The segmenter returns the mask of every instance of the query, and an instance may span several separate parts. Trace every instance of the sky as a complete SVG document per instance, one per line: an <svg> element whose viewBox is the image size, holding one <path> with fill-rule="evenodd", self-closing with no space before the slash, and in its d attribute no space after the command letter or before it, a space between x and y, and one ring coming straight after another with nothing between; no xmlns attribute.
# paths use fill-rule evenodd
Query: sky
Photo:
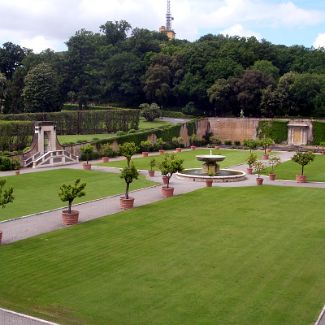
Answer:
<svg viewBox="0 0 325 325"><path fill-rule="evenodd" d="M319 0L171 0L172 14L174 18L173 25L177 38L193 41L208 33L215 34L236 35L248 37L253 36L259 39L265 39L275 44L296 45L303 45L307 47L325 47L325 0ZM161 25L165 25L166 0L0 0L0 45L8 41L32 49L37 53L48 48L58 51L66 49L65 42L79 30L83 28L95 32L99 32L99 26L107 21L126 20L134 27L146 28L152 30L157 30Z"/></svg>

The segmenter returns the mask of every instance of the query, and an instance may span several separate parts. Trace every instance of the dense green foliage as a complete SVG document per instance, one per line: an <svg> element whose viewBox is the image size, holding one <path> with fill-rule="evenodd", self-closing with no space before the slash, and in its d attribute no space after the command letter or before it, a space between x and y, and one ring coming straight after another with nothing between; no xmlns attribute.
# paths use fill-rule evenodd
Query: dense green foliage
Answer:
<svg viewBox="0 0 325 325"><path fill-rule="evenodd" d="M298 152L292 157L292 161L300 165L301 165L301 175L305 174L304 173L304 167L310 163L315 159L315 154L314 154L311 152Z"/></svg>
<svg viewBox="0 0 325 325"><path fill-rule="evenodd" d="M125 187L118 174L112 173L93 171L76 170L72 169L58 169L56 170L35 172L33 173L22 173L19 177L15 176L4 177L7 181L7 187L14 187L15 200L14 204L7 206L5 212L0 213L0 221L44 211L56 208L63 208L63 204L57 195L59 187L63 184L74 183L76 179L80 178L83 182L87 183L87 188L86 195L82 198L77 198L74 203L79 203L113 195L117 195L123 193ZM155 183L145 179L141 174L138 181L133 186L134 190L145 187L154 185ZM37 194L34 193L37 187Z"/></svg>
<svg viewBox="0 0 325 325"><path fill-rule="evenodd" d="M271 138L275 143L280 144L283 142L287 141L288 135L288 121L274 120L270 121L260 121L259 124L257 132L261 137L265 136Z"/></svg>
<svg viewBox="0 0 325 325"><path fill-rule="evenodd" d="M28 121L0 121L0 151L9 151L22 150L26 147L31 144L32 135L34 132L33 127L33 123Z"/></svg>
<svg viewBox="0 0 325 325"><path fill-rule="evenodd" d="M42 113L10 114L0 114L0 120L42 121L53 121L56 125L57 133L62 135L67 134L85 134L108 133L115 132L119 130L127 131L130 129L137 129L139 124L139 117L140 113L139 110L127 109L113 109L109 110L89 111L70 111L64 112ZM28 132L30 136L33 132Z"/></svg>
<svg viewBox="0 0 325 325"><path fill-rule="evenodd" d="M315 145L319 145L323 142L325 141L325 122L321 122L315 121L313 123L313 142Z"/></svg>
<svg viewBox="0 0 325 325"><path fill-rule="evenodd" d="M68 51L55 53L49 50L36 54L13 43L5 43L0 50L0 72L6 77L5 88L4 109L6 113L17 113L25 110L22 94L25 87L26 76L36 67L43 63L51 67L57 77L59 95L57 99L61 102L69 102L83 109L92 104L114 103L135 107L144 102L156 102L165 109L171 107L195 115L239 115L243 109L245 116L325 116L325 53L323 49L306 48L302 46L291 46L275 45L264 40L260 41L253 37L247 38L208 34L193 42L182 40L168 41L166 35L140 28L132 28L127 21L114 22L109 21L101 26L98 33L81 29L67 40ZM52 106L45 106L36 108L47 112Z"/></svg>
<svg viewBox="0 0 325 325"><path fill-rule="evenodd" d="M315 323L324 303L325 281L325 259L320 257L324 255L325 243L324 230L324 190L320 189L264 186L258 187L205 189L100 219L14 243L0 248L1 269L0 286L0 303L3 307L33 315L63 324L180 324L303 325Z"/></svg>
<svg viewBox="0 0 325 325"><path fill-rule="evenodd" d="M12 187L8 188L5 187L6 183L6 181L5 179L1 179L0 182L0 206L1 208L5 208L7 204L11 203L14 201L14 197L13 194L14 190Z"/></svg>

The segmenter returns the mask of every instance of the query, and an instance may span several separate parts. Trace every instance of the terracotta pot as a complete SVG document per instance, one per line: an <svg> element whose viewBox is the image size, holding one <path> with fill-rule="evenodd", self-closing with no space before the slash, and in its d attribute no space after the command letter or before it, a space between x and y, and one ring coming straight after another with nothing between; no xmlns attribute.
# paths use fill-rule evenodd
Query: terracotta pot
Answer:
<svg viewBox="0 0 325 325"><path fill-rule="evenodd" d="M304 175L296 175L296 181L299 183L306 183L307 181L307 177Z"/></svg>
<svg viewBox="0 0 325 325"><path fill-rule="evenodd" d="M80 212L76 210L72 210L70 214L67 209L62 211L62 216L63 224L66 225L73 225L78 223L79 213Z"/></svg>
<svg viewBox="0 0 325 325"><path fill-rule="evenodd" d="M109 162L109 157L104 156L103 158L102 156L102 162L105 163Z"/></svg>
<svg viewBox="0 0 325 325"><path fill-rule="evenodd" d="M85 163L83 163L83 169L86 170L91 170L91 164L87 163L89 164Z"/></svg>
<svg viewBox="0 0 325 325"><path fill-rule="evenodd" d="M204 182L206 183L206 187L212 187L213 181L212 179L208 179Z"/></svg>
<svg viewBox="0 0 325 325"><path fill-rule="evenodd" d="M147 152L142 152L142 156L144 157L148 157L149 153Z"/></svg>
<svg viewBox="0 0 325 325"><path fill-rule="evenodd" d="M253 169L254 168L248 167L246 171L247 171L247 174L252 175L253 173Z"/></svg>
<svg viewBox="0 0 325 325"><path fill-rule="evenodd" d="M322 154L325 155L325 151L323 151Z"/></svg>
<svg viewBox="0 0 325 325"><path fill-rule="evenodd" d="M163 177L162 175L163 184L166 185L167 185L168 181L168 177L164 175Z"/></svg>
<svg viewBox="0 0 325 325"><path fill-rule="evenodd" d="M259 177L255 179L257 180L256 181L257 185L262 185L263 184L263 180L265 179Z"/></svg>
<svg viewBox="0 0 325 325"><path fill-rule="evenodd" d="M183 150L180 148L176 148L176 152L179 153Z"/></svg>
<svg viewBox="0 0 325 325"><path fill-rule="evenodd" d="M264 160L268 160L269 159L269 155L267 154L263 154L262 160L263 159Z"/></svg>
<svg viewBox="0 0 325 325"><path fill-rule="evenodd" d="M197 147L193 145L194 146L189 147L192 149L190 150L196 150Z"/></svg>
<svg viewBox="0 0 325 325"><path fill-rule="evenodd" d="M15 173L17 176L20 175L20 170L16 170Z"/></svg>
<svg viewBox="0 0 325 325"><path fill-rule="evenodd" d="M269 152L272 152L272 150L273 149L269 148L268 147L267 152L271 153Z"/></svg>
<svg viewBox="0 0 325 325"><path fill-rule="evenodd" d="M276 177L276 174L272 173L270 173L269 176L269 180L271 181L275 181Z"/></svg>
<svg viewBox="0 0 325 325"><path fill-rule="evenodd" d="M164 186L161 188L161 192L163 196L167 198L173 196L174 192L174 188L172 187L168 187L168 188Z"/></svg>
<svg viewBox="0 0 325 325"><path fill-rule="evenodd" d="M0 246L2 242L2 234L3 234L1 230L0 231Z"/></svg>
<svg viewBox="0 0 325 325"><path fill-rule="evenodd" d="M124 210L125 210L133 208L134 204L134 199L133 197L129 197L127 200L125 197L120 197L120 208Z"/></svg>
<svg viewBox="0 0 325 325"><path fill-rule="evenodd" d="M219 150L220 148L221 147L217 145L213 147L215 148L213 149Z"/></svg>
<svg viewBox="0 0 325 325"><path fill-rule="evenodd" d="M155 175L155 171L153 170L149 170L148 173L150 177L154 177Z"/></svg>
<svg viewBox="0 0 325 325"><path fill-rule="evenodd" d="M159 151L160 155L162 155L166 152L165 151L164 149L160 149Z"/></svg>

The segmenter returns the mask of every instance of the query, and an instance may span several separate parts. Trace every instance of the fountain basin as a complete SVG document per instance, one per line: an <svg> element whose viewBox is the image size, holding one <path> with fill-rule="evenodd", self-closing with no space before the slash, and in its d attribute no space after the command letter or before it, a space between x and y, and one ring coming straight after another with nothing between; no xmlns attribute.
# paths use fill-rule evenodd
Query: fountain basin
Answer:
<svg viewBox="0 0 325 325"><path fill-rule="evenodd" d="M214 163L217 162L223 161L226 157L221 155L198 155L196 156L197 160L201 161Z"/></svg>
<svg viewBox="0 0 325 325"><path fill-rule="evenodd" d="M199 182L204 182L209 179L210 179L214 180L212 181L218 183L229 182L233 182L244 181L246 178L246 173L241 171L228 169L220 169L216 175L214 176L210 176L206 173L200 168L194 168L192 169L186 169L180 173L176 173L176 177L180 179Z"/></svg>

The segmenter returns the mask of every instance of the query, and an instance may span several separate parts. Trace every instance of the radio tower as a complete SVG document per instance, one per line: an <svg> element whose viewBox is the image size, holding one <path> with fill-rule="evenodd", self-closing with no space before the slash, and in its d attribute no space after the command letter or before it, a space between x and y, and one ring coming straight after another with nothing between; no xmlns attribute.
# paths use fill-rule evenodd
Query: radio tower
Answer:
<svg viewBox="0 0 325 325"><path fill-rule="evenodd" d="M171 1L169 0L167 0L167 7L166 22L166 26L161 26L159 30L161 33L165 33L170 40L171 40L175 39L175 35L176 35L172 28L172 21L175 19L172 17L171 10Z"/></svg>

